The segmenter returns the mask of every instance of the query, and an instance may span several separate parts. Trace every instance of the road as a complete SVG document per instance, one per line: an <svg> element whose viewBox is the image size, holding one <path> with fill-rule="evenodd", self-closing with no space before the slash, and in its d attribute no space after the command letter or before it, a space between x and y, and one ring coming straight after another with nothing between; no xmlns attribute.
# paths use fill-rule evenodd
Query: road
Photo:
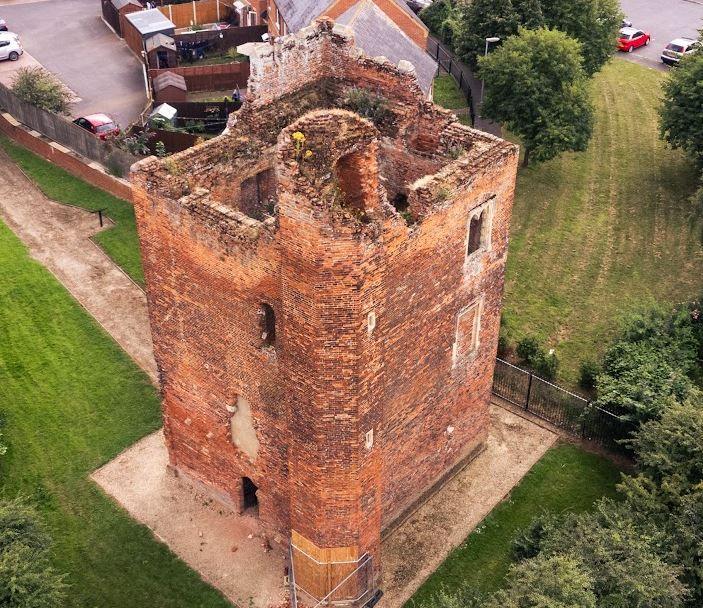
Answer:
<svg viewBox="0 0 703 608"><path fill-rule="evenodd" d="M140 63L123 42L101 20L99 0L0 0L0 17L6 19L9 28L20 35L23 46L37 61L60 78L80 99L72 108L75 116L104 111L112 116L125 127L137 118L146 104L146 95ZM28 62L21 59L15 65L20 66Z"/></svg>
<svg viewBox="0 0 703 608"><path fill-rule="evenodd" d="M662 70L670 69L660 62L661 51L672 39L683 36L694 38L698 37L698 29L703 28L703 0L621 0L621 8L635 27L649 32L652 37L652 43L647 47L643 47L628 54L620 54L630 60Z"/></svg>

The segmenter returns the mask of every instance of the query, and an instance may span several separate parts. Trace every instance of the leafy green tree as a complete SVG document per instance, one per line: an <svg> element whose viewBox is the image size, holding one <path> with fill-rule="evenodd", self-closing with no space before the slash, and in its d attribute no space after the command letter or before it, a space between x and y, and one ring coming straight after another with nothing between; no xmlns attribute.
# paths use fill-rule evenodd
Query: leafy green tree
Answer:
<svg viewBox="0 0 703 608"><path fill-rule="evenodd" d="M547 557L541 556L523 561L512 567L507 577L507 586L498 592L485 603L485 608L597 608L597 599L593 590L593 582L577 560L569 556L556 555Z"/></svg>
<svg viewBox="0 0 703 608"><path fill-rule="evenodd" d="M436 0L419 12L419 16L432 33L436 35L446 43L451 45L451 29L448 22L451 18L453 8L451 0Z"/></svg>
<svg viewBox="0 0 703 608"><path fill-rule="evenodd" d="M594 404L634 423L640 423L659 417L670 403L686 399L695 389L691 380L666 354L656 350L646 343L630 343L622 340L610 347L604 359L603 371L597 378L597 398Z"/></svg>
<svg viewBox="0 0 703 608"><path fill-rule="evenodd" d="M66 587L62 577L50 566L49 551L50 539L39 523L37 514L22 500L15 499L10 501L0 501L0 608L56 608L62 605L65 597Z"/></svg>
<svg viewBox="0 0 703 608"><path fill-rule="evenodd" d="M528 29L537 29L545 26L545 21L542 9L541 0L513 0L513 5L518 15L519 21L522 26Z"/></svg>
<svg viewBox="0 0 703 608"><path fill-rule="evenodd" d="M542 10L546 25L564 32L582 43L582 51L584 58L583 68L589 76L599 71L606 62L611 58L616 47L617 37L623 15L620 9L618 0L541 0Z"/></svg>
<svg viewBox="0 0 703 608"><path fill-rule="evenodd" d="M703 52L684 58L676 70L671 70L668 77L663 86L664 95L662 104L660 108L660 127L663 138L674 148L682 148L703 168Z"/></svg>
<svg viewBox="0 0 703 608"><path fill-rule="evenodd" d="M568 555L579 563L592 582L599 607L610 608L636 606L640 608L677 608L682 605L688 591L679 579L681 568L666 561L659 550L663 537L662 531L653 525L637 525L628 506L608 500L602 500L593 512L567 515L558 526L550 527L545 537L540 541L540 556Z"/></svg>
<svg viewBox="0 0 703 608"><path fill-rule="evenodd" d="M666 408L659 419L650 421L642 425L634 438L628 442L636 453L639 471L660 485L666 483L670 486L673 480L687 492L703 484L703 397L697 394L685 403L675 403Z"/></svg>
<svg viewBox="0 0 703 608"><path fill-rule="evenodd" d="M511 0L463 0L457 6L454 37L454 49L461 59L470 65L475 67L479 58L485 54L486 37L498 37L502 40L517 33L519 24L519 16L513 5Z"/></svg>
<svg viewBox="0 0 703 608"><path fill-rule="evenodd" d="M544 29L531 30L521 29L519 35L510 37L501 47L479 61L479 73L485 84L485 94L482 109L483 116L504 124L507 129L521 137L525 152L524 166L528 166L530 159L546 161L567 150L581 151L586 148L591 135L593 123L593 111L580 54L581 44L559 31Z"/></svg>
<svg viewBox="0 0 703 608"><path fill-rule="evenodd" d="M12 91L23 101L45 110L59 114L69 114L72 96L69 90L51 73L41 67L24 67L17 70L12 80Z"/></svg>

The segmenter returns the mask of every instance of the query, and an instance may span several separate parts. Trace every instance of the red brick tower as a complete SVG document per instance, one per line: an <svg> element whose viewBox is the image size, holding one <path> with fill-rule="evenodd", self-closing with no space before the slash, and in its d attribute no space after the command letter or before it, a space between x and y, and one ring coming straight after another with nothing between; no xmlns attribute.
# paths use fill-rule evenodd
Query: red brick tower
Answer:
<svg viewBox="0 0 703 608"><path fill-rule="evenodd" d="M397 66L361 55L346 29L322 21L276 44L245 45L252 67L248 100L221 137L164 160L148 159L138 164L133 175L135 204L142 248L156 357L161 374L165 433L172 467L205 485L220 499L257 515L268 532L290 543L298 590L306 600L368 600L381 568L380 534L479 449L486 433L488 403L497 343L505 257L517 159L516 147L458 124L454 116L424 100L409 63Z"/></svg>

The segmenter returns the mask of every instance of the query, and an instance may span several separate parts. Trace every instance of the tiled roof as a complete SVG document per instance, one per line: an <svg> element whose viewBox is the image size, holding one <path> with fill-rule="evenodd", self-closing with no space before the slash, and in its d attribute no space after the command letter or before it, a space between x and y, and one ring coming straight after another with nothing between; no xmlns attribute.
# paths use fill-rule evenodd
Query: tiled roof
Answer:
<svg viewBox="0 0 703 608"><path fill-rule="evenodd" d="M356 45L371 57L383 56L396 65L402 59L414 64L418 81L422 89L426 92L430 90L437 67L435 62L429 54L412 40L371 0L362 0L339 17L336 21L353 29Z"/></svg>

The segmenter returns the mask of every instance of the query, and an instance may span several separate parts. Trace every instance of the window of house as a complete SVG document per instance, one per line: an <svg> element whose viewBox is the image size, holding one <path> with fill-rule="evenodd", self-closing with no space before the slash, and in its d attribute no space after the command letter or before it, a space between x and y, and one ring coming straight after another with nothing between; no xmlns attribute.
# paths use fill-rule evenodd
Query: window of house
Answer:
<svg viewBox="0 0 703 608"><path fill-rule="evenodd" d="M275 313L273 307L266 303L261 304L260 315L261 319L260 322L262 346L267 347L271 347L275 346L276 334L276 328Z"/></svg>
<svg viewBox="0 0 703 608"><path fill-rule="evenodd" d="M470 356L477 350L479 343L480 320L482 309L482 300L479 299L473 302L459 312L457 316L455 339L453 350L453 366Z"/></svg>

